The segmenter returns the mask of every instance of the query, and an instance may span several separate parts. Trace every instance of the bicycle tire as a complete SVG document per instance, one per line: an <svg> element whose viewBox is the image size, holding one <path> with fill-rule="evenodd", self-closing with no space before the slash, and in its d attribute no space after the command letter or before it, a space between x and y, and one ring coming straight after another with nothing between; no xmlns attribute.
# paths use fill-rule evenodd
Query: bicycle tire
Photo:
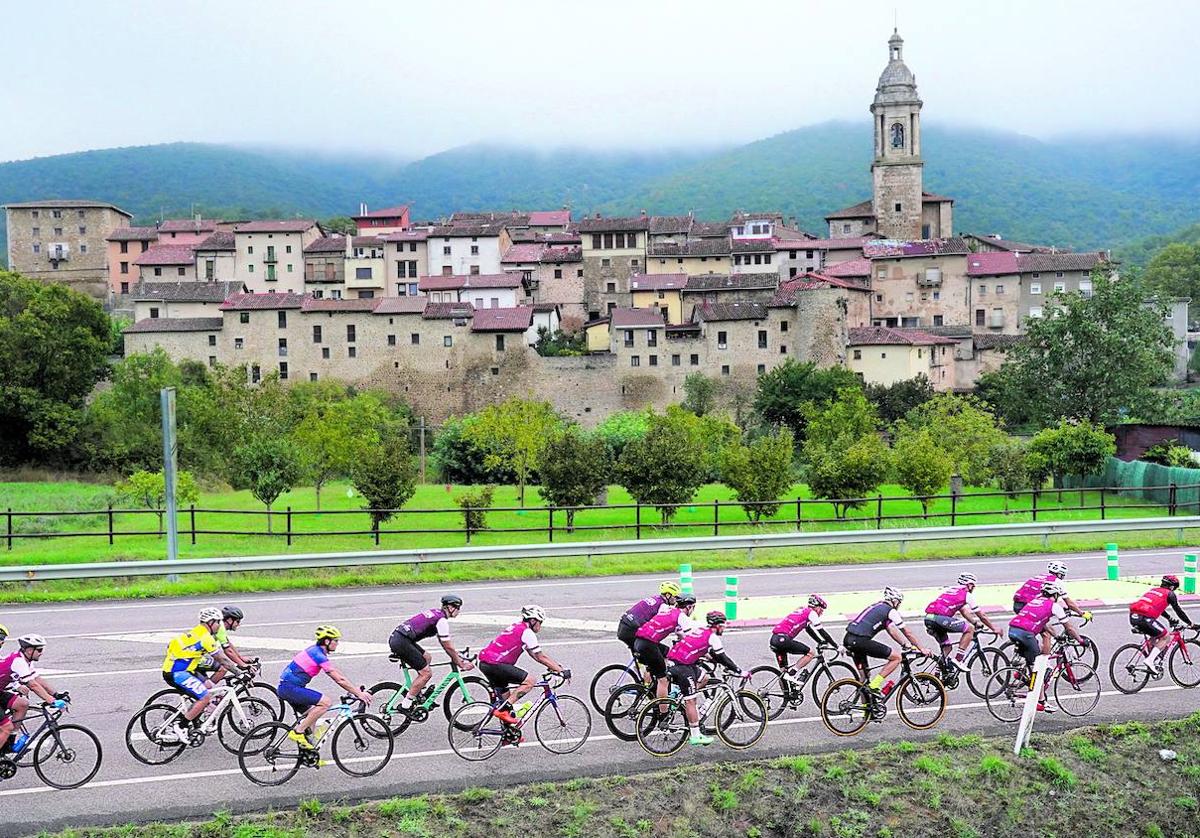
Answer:
<svg viewBox="0 0 1200 838"><path fill-rule="evenodd" d="M469 699L464 701L457 684L453 684L446 689L443 699L443 711L447 722L451 722L454 714L458 709L466 704L482 701L492 703L496 697L486 679L476 675L465 675L462 679L467 688Z"/></svg>
<svg viewBox="0 0 1200 838"><path fill-rule="evenodd" d="M1099 667L1099 650L1097 645L1091 637L1081 633L1080 637L1087 643L1083 649L1072 643L1067 645L1064 649L1064 655L1073 663L1077 662L1085 664L1094 671Z"/></svg>
<svg viewBox="0 0 1200 838"><path fill-rule="evenodd" d="M767 708L768 718L773 720L779 717L787 707L790 696L782 677L780 669L771 665L761 665L750 670L750 678L747 686L761 697Z"/></svg>
<svg viewBox="0 0 1200 838"><path fill-rule="evenodd" d="M843 661L836 660L826 662L823 667L815 669L810 677L811 686L810 691L815 705L819 703L830 685L837 680L856 679L858 673L852 665Z"/></svg>
<svg viewBox="0 0 1200 838"><path fill-rule="evenodd" d="M926 672L918 672L911 675L897 686L898 694L896 700L897 714L906 725L915 730L926 730L935 726L944 716L947 704L947 695L946 688L936 676ZM933 711L933 715L928 721L918 723L910 713L914 712L923 713Z"/></svg>
<svg viewBox="0 0 1200 838"><path fill-rule="evenodd" d="M80 725L69 724L55 724L39 738L34 749L33 766L38 777L47 785L60 790L79 788L95 777L99 770L103 759L102 746L97 736L90 730ZM86 774L80 779L69 782L63 782L53 778L46 768L55 760L60 766L78 763L83 767L88 767L81 760L81 753L85 747L94 748L94 757Z"/></svg>
<svg viewBox="0 0 1200 838"><path fill-rule="evenodd" d="M593 707L598 713L603 713L609 698L612 694L638 679L637 671L632 664L609 664L597 671L592 680L589 687L589 698Z"/></svg>
<svg viewBox="0 0 1200 838"><path fill-rule="evenodd" d="M768 710L766 704L760 695L750 690L738 690L732 698L728 693L721 696L713 710L716 721L715 725L717 737L728 747L737 750L748 749L758 742L764 734L768 723ZM734 730L739 731L737 736L731 735ZM745 731L746 735L742 736L741 731Z"/></svg>
<svg viewBox="0 0 1200 838"><path fill-rule="evenodd" d="M586 703L575 696L562 694L555 694L552 699L542 702L533 719L534 733L539 743L549 752L560 755L568 754L579 750L588 739L592 726L591 713Z"/></svg>
<svg viewBox="0 0 1200 838"><path fill-rule="evenodd" d="M1171 676L1177 685L1185 689L1196 688L1200 683L1200 641L1193 639L1183 641L1187 649L1187 654L1190 660L1184 660L1181 648L1177 644L1173 647L1168 660L1168 668Z"/></svg>
<svg viewBox="0 0 1200 838"><path fill-rule="evenodd" d="M631 742L637 740L637 716L647 695L647 689L639 684L629 684L611 695L602 715L609 731L620 741Z"/></svg>
<svg viewBox="0 0 1200 838"><path fill-rule="evenodd" d="M1018 722L1023 714L1024 702L1029 690L1029 682L1023 669L1009 666L993 674L986 687L984 699L989 713L998 721L1010 724Z"/></svg>
<svg viewBox="0 0 1200 838"><path fill-rule="evenodd" d="M1053 694L1056 703L1065 714L1077 718L1090 714L1098 704L1101 694L1100 678L1093 668L1083 663L1070 663L1070 670L1059 669L1054 681Z"/></svg>
<svg viewBox="0 0 1200 838"><path fill-rule="evenodd" d="M862 731L871 719L870 706L870 692L868 687L856 678L845 678L833 682L826 690L820 702L822 720L828 730L835 735L845 737L856 735ZM845 724L839 725L834 722L844 720Z"/></svg>
<svg viewBox="0 0 1200 838"><path fill-rule="evenodd" d="M676 753L684 747L689 735L682 700L674 698L655 699L645 703L638 715L637 724L637 740L645 752L657 758L666 758Z"/></svg>
<svg viewBox="0 0 1200 838"><path fill-rule="evenodd" d="M300 745L287 737L293 726L282 722L272 721L259 725L251 730L243 740L238 752L239 767L246 778L257 785L266 786L278 786L290 780L298 772L301 762ZM251 757L264 764L263 768L250 764Z"/></svg>
<svg viewBox="0 0 1200 838"><path fill-rule="evenodd" d="M991 646L983 647L968 660L967 685L971 692L979 698L986 698L985 689L992 675L1010 665L1010 661L999 648Z"/></svg>
<svg viewBox="0 0 1200 838"><path fill-rule="evenodd" d="M494 755L502 747L501 722L493 719L493 705L488 702L474 702L460 707L448 725L448 738L450 746L457 756L468 761L483 761ZM489 722L495 726L489 728Z"/></svg>
<svg viewBox="0 0 1200 838"><path fill-rule="evenodd" d="M278 721L270 704L266 701L258 698L237 696L236 702L230 700L220 712L217 725L217 738L221 745L232 754L237 754L242 741L249 732L265 721Z"/></svg>
<svg viewBox="0 0 1200 838"><path fill-rule="evenodd" d="M1125 694L1135 694L1145 687L1149 680L1150 674L1136 666L1145 660L1140 643L1131 643L1118 648L1110 659L1109 672L1111 682L1116 689Z"/></svg>
<svg viewBox="0 0 1200 838"><path fill-rule="evenodd" d="M402 684L392 681L383 681L372 686L366 691L374 697L378 696L379 700L372 705L379 708L378 715L386 721L393 736L401 736L412 723L411 717L399 708L399 698L394 698L398 694L403 694L406 688ZM393 698L395 703L389 711L389 706L393 704Z"/></svg>
<svg viewBox="0 0 1200 838"><path fill-rule="evenodd" d="M160 704L151 704L143 707L131 717L126 729L125 739L127 748L132 756L138 761L148 765L162 765L172 761L182 754L187 746L186 742L171 742L163 739L161 730L180 714L179 708ZM145 751L136 750L135 742L139 744L145 743Z"/></svg>
<svg viewBox="0 0 1200 838"><path fill-rule="evenodd" d="M284 721L286 711L283 699L279 697L276 687L266 682L256 681L239 691L241 696L259 699L271 706L275 720Z"/></svg>
<svg viewBox="0 0 1200 838"><path fill-rule="evenodd" d="M334 762L347 775L361 778L375 775L387 765L394 753L395 739L387 723L381 716L370 713L357 712L339 722L333 733L331 751ZM365 755L367 750L375 748L369 757ZM359 769L361 763L364 767Z"/></svg>

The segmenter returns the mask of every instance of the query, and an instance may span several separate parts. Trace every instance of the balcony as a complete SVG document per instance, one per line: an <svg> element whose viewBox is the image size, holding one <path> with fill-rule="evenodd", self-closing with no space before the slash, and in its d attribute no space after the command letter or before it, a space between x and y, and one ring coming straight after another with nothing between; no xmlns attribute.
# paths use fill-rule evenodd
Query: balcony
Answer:
<svg viewBox="0 0 1200 838"><path fill-rule="evenodd" d="M917 277L917 285L921 287L939 287L942 283L942 278L940 270L928 270Z"/></svg>
<svg viewBox="0 0 1200 838"><path fill-rule="evenodd" d="M988 324L989 328L1003 328L1005 325L1005 314L1002 312L993 312L990 316Z"/></svg>
<svg viewBox="0 0 1200 838"><path fill-rule="evenodd" d="M277 264L278 261L276 256L274 250L269 248L263 260L265 264Z"/></svg>

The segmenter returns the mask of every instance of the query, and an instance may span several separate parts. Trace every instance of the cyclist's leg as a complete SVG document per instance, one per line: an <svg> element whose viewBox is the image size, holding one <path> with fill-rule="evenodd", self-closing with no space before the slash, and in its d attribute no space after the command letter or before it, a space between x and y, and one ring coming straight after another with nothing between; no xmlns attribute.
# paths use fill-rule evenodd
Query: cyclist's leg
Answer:
<svg viewBox="0 0 1200 838"><path fill-rule="evenodd" d="M316 690L281 681L278 690L279 698L291 704L299 717L293 727L293 733L297 735L292 737L298 741L300 737L312 730L318 719L327 711L331 704L331 700Z"/></svg>
<svg viewBox="0 0 1200 838"><path fill-rule="evenodd" d="M662 645L644 638L637 638L634 647L634 654L646 668L651 678L655 680L656 688L656 695L660 698L666 697L667 687L665 679L667 672L666 659Z"/></svg>
<svg viewBox="0 0 1200 838"><path fill-rule="evenodd" d="M869 657L887 660L870 682L870 688L880 690L888 677L897 669L901 661L900 652L881 642L871 639L863 639L859 644L859 649Z"/></svg>
<svg viewBox="0 0 1200 838"><path fill-rule="evenodd" d="M191 722L198 718L211 701L211 695L207 686L202 680L193 673L185 670L171 672L169 683L181 693L193 699L190 705L183 711L183 716L186 721Z"/></svg>
<svg viewBox="0 0 1200 838"><path fill-rule="evenodd" d="M618 624L617 633L617 639L626 646L629 650L631 657L637 660L637 656L634 649L635 645L637 628L623 618ZM651 682L650 676L647 672L643 672L642 675L647 685Z"/></svg>
<svg viewBox="0 0 1200 838"><path fill-rule="evenodd" d="M678 687L683 704L685 717L690 728L694 733L698 733L698 711L696 705L696 697L699 687L697 677L697 667L693 665L681 664L674 664L667 671L667 678Z"/></svg>
<svg viewBox="0 0 1200 838"><path fill-rule="evenodd" d="M18 696L15 693L0 691L0 750L2 752L8 740L15 730L15 723L13 722L10 708L12 700Z"/></svg>
<svg viewBox="0 0 1200 838"><path fill-rule="evenodd" d="M415 673L413 680L400 703L400 708L405 709L411 707L415 699L432 677L432 670L429 665L430 657L419 644L400 632L393 632L389 638L389 647L392 654L398 656L401 662Z"/></svg>
<svg viewBox="0 0 1200 838"><path fill-rule="evenodd" d="M1137 630L1146 635L1152 639L1152 647L1143 664L1148 668L1155 667L1160 656L1168 644L1170 634L1165 625L1162 624L1161 620L1148 618L1143 615L1131 615L1138 617L1136 625Z"/></svg>
<svg viewBox="0 0 1200 838"><path fill-rule="evenodd" d="M773 634L769 641L769 647L774 655L779 669L784 672L789 669L789 661L787 652L783 647L783 642L787 639L785 635L779 634Z"/></svg>
<svg viewBox="0 0 1200 838"><path fill-rule="evenodd" d="M950 645L948 632L944 626L943 621L939 619L937 615L928 614L924 618L923 623L927 632L934 640L937 647L941 655L946 655Z"/></svg>

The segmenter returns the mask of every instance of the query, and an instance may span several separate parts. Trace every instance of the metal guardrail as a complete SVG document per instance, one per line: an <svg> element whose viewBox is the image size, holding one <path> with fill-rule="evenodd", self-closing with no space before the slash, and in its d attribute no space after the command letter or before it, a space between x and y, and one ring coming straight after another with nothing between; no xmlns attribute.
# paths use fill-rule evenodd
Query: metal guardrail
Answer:
<svg viewBox="0 0 1200 838"><path fill-rule="evenodd" d="M185 559L14 566L0 567L0 582L12 582L145 576L168 574L233 572L399 564L424 564L444 562L526 559L721 550L745 550L849 544L894 543L993 537L1032 537L1087 533L1167 530L1200 527L1200 516L1179 516L1171 518L1152 518L1099 521L1068 521L876 530L856 530L803 533L772 533L692 538L525 544L445 548Z"/></svg>

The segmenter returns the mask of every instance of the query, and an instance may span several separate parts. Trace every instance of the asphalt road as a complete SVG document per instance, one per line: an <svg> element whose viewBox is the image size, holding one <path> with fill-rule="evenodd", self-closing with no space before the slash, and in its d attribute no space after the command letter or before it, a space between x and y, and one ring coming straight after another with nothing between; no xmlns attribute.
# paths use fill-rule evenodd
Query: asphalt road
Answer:
<svg viewBox="0 0 1200 838"><path fill-rule="evenodd" d="M158 769L136 762L126 751L123 732L130 717L162 683L159 672L166 636L192 626L201 600L190 599L5 607L0 618L16 634L36 630L49 640L42 664L55 688L71 690L73 702L69 720L87 725L99 735L105 751L102 770L88 786L71 792L44 788L30 769L0 784L0 835L21 835L68 826L207 816L215 810L249 811L288 806L306 797L346 801L469 787L654 769L681 762L756 757L871 744L888 738L919 738L893 715L853 740L834 739L825 729L810 704L771 723L764 738L750 751L735 753L717 743L706 749L687 749L671 761L650 758L634 743L615 742L596 713L590 741L574 755L555 756L531 741L482 763L467 763L450 752L440 712L399 739L393 762L373 778L353 779L332 766L300 772L289 784L274 790L252 785L241 775L235 758L212 740ZM385 641L396 623L436 603L443 585L232 596L217 604L237 603L248 614L239 634L239 646L264 660L263 680L273 680L294 651L306 646L317 623L334 623L343 630L345 650L334 661L354 681L368 685L398 674L386 660ZM466 601L462 617L453 624L456 643L477 649L493 637L526 602L537 601L550 615L541 636L545 649L577 674L570 691L584 699L594 670L621 658L624 648L613 637L616 620L629 603L657 587L659 575L466 584L453 587ZM889 584L906 588L947 584L968 564L984 583L1011 581L1014 585L1045 567L1046 555L925 562L738 571L742 596L865 590ZM1116 693L1107 682L1107 654L1130 637L1125 608L1099 608L1089 634L1099 642L1105 691L1095 712L1085 720L1041 717L1037 730L1104 721L1181 716L1200 707L1200 691L1184 692L1166 679L1133 698ZM950 698L950 710L936 730L1010 735L1010 730L995 722L964 683ZM1179 572L1187 549L1133 551L1122 555L1122 575ZM731 656L744 668L770 661L767 628L730 630L726 644ZM1067 557L1071 579L1103 578L1106 561L1100 552ZM696 576L697 596L717 599L724 594L724 574L707 573ZM337 697L339 689L324 677L313 685ZM923 612L924 602L906 602L906 614ZM837 638L844 619L832 623Z"/></svg>

